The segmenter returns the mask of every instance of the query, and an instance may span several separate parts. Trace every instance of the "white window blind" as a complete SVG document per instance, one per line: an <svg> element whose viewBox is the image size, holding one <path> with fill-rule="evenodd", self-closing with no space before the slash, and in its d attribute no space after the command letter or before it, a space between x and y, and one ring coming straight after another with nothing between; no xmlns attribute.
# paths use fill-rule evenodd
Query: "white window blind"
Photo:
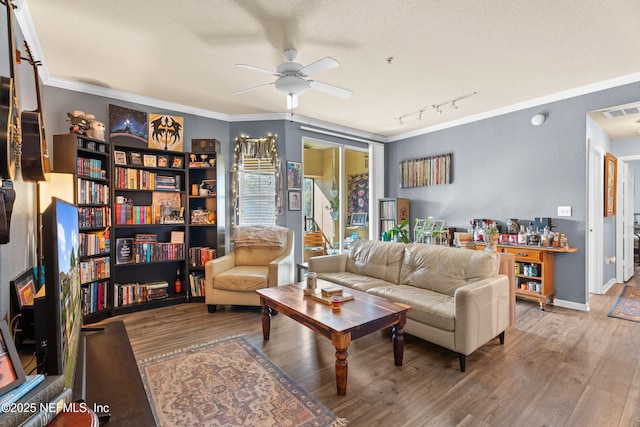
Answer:
<svg viewBox="0 0 640 427"><path fill-rule="evenodd" d="M250 158L244 157L241 164L238 169L238 189L237 193L238 225L242 226L247 225L276 226L278 181L276 167L270 159L266 159Z"/></svg>

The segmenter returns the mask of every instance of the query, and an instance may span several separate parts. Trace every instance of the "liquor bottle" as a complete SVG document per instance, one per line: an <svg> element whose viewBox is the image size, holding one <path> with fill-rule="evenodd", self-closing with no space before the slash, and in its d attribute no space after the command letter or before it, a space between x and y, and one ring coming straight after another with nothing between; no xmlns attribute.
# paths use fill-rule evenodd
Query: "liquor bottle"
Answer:
<svg viewBox="0 0 640 427"><path fill-rule="evenodd" d="M177 269L177 272L174 284L175 289L175 293L181 293L182 291L182 282L180 273L180 269Z"/></svg>

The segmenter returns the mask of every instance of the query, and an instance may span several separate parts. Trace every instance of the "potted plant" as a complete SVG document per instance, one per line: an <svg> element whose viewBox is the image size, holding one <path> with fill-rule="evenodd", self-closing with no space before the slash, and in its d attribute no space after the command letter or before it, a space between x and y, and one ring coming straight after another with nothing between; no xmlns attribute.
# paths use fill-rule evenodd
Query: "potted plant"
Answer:
<svg viewBox="0 0 640 427"><path fill-rule="evenodd" d="M409 232L408 227L409 223L409 219L406 219L399 225L396 223L391 229L387 231L388 236L391 241L396 241L406 243L410 242L408 234Z"/></svg>
<svg viewBox="0 0 640 427"><path fill-rule="evenodd" d="M326 207L329 211L330 215L333 220L337 220L339 216L339 199L336 198L329 201L329 206Z"/></svg>
<svg viewBox="0 0 640 427"><path fill-rule="evenodd" d="M485 229L484 233L487 246L485 250L491 252L497 252L497 246L499 239L500 235L499 230L495 224L495 222Z"/></svg>

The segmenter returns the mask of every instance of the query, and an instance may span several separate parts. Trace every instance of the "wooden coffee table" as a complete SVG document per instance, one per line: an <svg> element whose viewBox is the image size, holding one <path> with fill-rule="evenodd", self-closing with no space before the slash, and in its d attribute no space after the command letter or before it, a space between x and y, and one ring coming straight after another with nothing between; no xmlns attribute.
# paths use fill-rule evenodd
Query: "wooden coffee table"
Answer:
<svg viewBox="0 0 640 427"><path fill-rule="evenodd" d="M329 306L303 295L304 283L287 285L257 290L262 305L262 324L264 340L270 340L271 309L276 310L318 333L330 339L336 350L336 373L337 395L346 395L348 366L347 359L347 350L352 340L387 327L392 327L394 359L396 366L402 366L404 345L403 328L406 322L406 313L412 307L355 290L344 288L344 292L354 294L354 300L342 303L340 310L334 310ZM336 286L330 283L318 279L318 290L325 286Z"/></svg>

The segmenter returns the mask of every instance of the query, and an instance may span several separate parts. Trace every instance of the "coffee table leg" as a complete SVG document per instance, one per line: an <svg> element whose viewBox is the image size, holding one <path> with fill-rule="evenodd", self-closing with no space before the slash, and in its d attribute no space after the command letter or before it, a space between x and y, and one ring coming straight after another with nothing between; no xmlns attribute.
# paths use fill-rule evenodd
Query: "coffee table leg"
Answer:
<svg viewBox="0 0 640 427"><path fill-rule="evenodd" d="M261 297L262 316L262 320L263 338L266 342L270 337L270 327L271 315L270 308L266 304L263 298Z"/></svg>
<svg viewBox="0 0 640 427"><path fill-rule="evenodd" d="M395 366L402 366L403 362L404 340L403 328L406 322L406 315L407 314L403 313L399 315L398 323L392 327L392 336L394 355Z"/></svg>
<svg viewBox="0 0 640 427"><path fill-rule="evenodd" d="M348 355L347 350L351 341L351 337L350 332L346 334L337 334L332 336L332 342L336 350L336 361L335 366L336 374L337 396L346 396L348 369L348 364L347 359Z"/></svg>

